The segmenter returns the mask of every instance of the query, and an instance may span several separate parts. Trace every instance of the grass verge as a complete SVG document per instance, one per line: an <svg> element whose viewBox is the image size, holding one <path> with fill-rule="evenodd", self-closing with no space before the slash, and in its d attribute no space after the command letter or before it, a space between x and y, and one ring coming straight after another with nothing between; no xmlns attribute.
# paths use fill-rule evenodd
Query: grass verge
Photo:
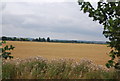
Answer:
<svg viewBox="0 0 120 81"><path fill-rule="evenodd" d="M9 60L3 60L2 69L2 78L5 79L117 79L118 76L114 70L110 70L105 67L101 65L97 65L95 64L90 60L86 59L82 59L78 62L72 59L56 59L49 61L47 59L40 57L33 57L35 58L30 58L22 60L23 59L16 59L8 61Z"/></svg>

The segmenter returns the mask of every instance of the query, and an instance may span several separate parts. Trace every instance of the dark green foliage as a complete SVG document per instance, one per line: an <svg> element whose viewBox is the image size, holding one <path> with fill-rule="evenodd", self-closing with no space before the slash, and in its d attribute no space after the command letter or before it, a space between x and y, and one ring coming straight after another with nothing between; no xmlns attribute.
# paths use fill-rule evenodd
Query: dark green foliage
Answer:
<svg viewBox="0 0 120 81"><path fill-rule="evenodd" d="M1 37L3 41L31 41L27 38L23 38L11 37L1 36L3 37Z"/></svg>
<svg viewBox="0 0 120 81"><path fill-rule="evenodd" d="M46 42L46 39L44 38L42 38L42 42Z"/></svg>
<svg viewBox="0 0 120 81"><path fill-rule="evenodd" d="M106 65L109 68L115 66L116 66L116 64L120 65L120 62L118 61L116 62L114 61L116 57L120 57L120 1L118 2L100 2L96 3L98 4L96 9L88 2L79 2L78 0L79 5L81 5L81 11L82 9L84 13L88 13L87 12L89 13L89 17L92 17L93 19L93 21L97 21L104 26L104 30L103 33L105 37L109 39L109 42L108 43L112 50L111 51L109 54L109 55L111 58Z"/></svg>
<svg viewBox="0 0 120 81"><path fill-rule="evenodd" d="M3 41L7 40L7 37L3 36L2 39Z"/></svg>
<svg viewBox="0 0 120 81"><path fill-rule="evenodd" d="M39 38L39 39L37 40L42 41L40 37Z"/></svg>
<svg viewBox="0 0 120 81"><path fill-rule="evenodd" d="M6 45L5 46L1 48L2 55L1 53L0 57L1 57L5 59L10 58L10 59L14 57L12 55L11 57L11 52L9 52L15 48L15 47L11 45L10 46ZM2 46L2 44L6 44L6 41L2 41L1 44Z"/></svg>
<svg viewBox="0 0 120 81"><path fill-rule="evenodd" d="M50 42L50 38L48 36L47 41L48 42Z"/></svg>

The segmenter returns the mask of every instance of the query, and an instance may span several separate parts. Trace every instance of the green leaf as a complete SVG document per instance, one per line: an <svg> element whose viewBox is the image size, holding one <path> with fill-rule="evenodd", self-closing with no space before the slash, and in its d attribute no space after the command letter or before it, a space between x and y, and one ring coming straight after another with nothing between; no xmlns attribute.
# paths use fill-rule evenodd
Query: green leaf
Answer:
<svg viewBox="0 0 120 81"><path fill-rule="evenodd" d="M16 47L13 47L11 44L9 49L13 49L12 50Z"/></svg>
<svg viewBox="0 0 120 81"><path fill-rule="evenodd" d="M106 63L106 67L109 68L111 67L110 64Z"/></svg>
<svg viewBox="0 0 120 81"><path fill-rule="evenodd" d="M8 47L8 46L7 44L4 48L5 50L9 50Z"/></svg>
<svg viewBox="0 0 120 81"><path fill-rule="evenodd" d="M10 52L5 52L6 55L10 55L12 53Z"/></svg>
<svg viewBox="0 0 120 81"><path fill-rule="evenodd" d="M115 62L113 60L109 60L108 63L113 64Z"/></svg>
<svg viewBox="0 0 120 81"><path fill-rule="evenodd" d="M6 42L7 41L3 41L1 42L5 44Z"/></svg>
<svg viewBox="0 0 120 81"><path fill-rule="evenodd" d="M0 46L2 46L2 42L0 42Z"/></svg>
<svg viewBox="0 0 120 81"><path fill-rule="evenodd" d="M5 50L6 49L2 48L2 52L5 52Z"/></svg>
<svg viewBox="0 0 120 81"><path fill-rule="evenodd" d="M13 56L9 56L10 59L14 57Z"/></svg>

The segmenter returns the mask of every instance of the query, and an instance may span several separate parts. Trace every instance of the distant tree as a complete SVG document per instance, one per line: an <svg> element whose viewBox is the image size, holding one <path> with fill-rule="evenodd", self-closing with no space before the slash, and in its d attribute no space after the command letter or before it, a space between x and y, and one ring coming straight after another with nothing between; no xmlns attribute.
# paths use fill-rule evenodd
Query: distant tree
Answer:
<svg viewBox="0 0 120 81"><path fill-rule="evenodd" d="M13 38L9 37L7 37L10 42L11 40L12 42Z"/></svg>
<svg viewBox="0 0 120 81"><path fill-rule="evenodd" d="M41 38L39 36L39 40L41 43Z"/></svg>
<svg viewBox="0 0 120 81"><path fill-rule="evenodd" d="M46 42L46 39L44 38L42 38L42 42Z"/></svg>
<svg viewBox="0 0 120 81"><path fill-rule="evenodd" d="M116 2L102 2L102 0L96 4L98 4L96 9L90 4L92 3L86 2L82 2L79 0L78 2L80 6L81 4L81 11L82 9L84 13L89 13L89 17L92 17L93 19L93 21L97 21L104 26L104 30L103 33L106 38L109 38L109 42L108 43L111 48L111 53L110 51L109 55L111 58L106 65L108 68L113 67L117 68L115 69L120 69L120 1ZM118 58L118 61L115 61L115 58Z"/></svg>
<svg viewBox="0 0 120 81"><path fill-rule="evenodd" d="M7 40L7 37L3 36L2 35L2 39L3 41Z"/></svg>
<svg viewBox="0 0 120 81"><path fill-rule="evenodd" d="M48 42L50 42L50 38L48 36L47 41Z"/></svg>
<svg viewBox="0 0 120 81"><path fill-rule="evenodd" d="M36 37L35 41L39 41L38 37L37 39Z"/></svg>
<svg viewBox="0 0 120 81"><path fill-rule="evenodd" d="M13 41L17 41L17 38L15 37L13 37Z"/></svg>

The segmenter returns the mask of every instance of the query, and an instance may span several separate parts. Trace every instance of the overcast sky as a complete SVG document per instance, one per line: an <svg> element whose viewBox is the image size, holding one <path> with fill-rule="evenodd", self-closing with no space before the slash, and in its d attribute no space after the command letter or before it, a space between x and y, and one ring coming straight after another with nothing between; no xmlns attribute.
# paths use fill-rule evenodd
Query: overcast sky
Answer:
<svg viewBox="0 0 120 81"><path fill-rule="evenodd" d="M39 37L45 37L45 38L49 37L52 39L60 39L79 40L87 40L102 41L106 41L107 39L102 35L103 27L102 25L101 25L97 22L92 21L92 18L90 18L89 19L88 14L85 14L81 11L77 2L77 0L74 1L70 0L62 0L60 3L59 1L57 2L54 0L41 0L38 2L31 2L27 1L19 2L2 2L2 5L0 9L2 9L2 35L7 36L27 37L34 37L32 38Z"/></svg>

